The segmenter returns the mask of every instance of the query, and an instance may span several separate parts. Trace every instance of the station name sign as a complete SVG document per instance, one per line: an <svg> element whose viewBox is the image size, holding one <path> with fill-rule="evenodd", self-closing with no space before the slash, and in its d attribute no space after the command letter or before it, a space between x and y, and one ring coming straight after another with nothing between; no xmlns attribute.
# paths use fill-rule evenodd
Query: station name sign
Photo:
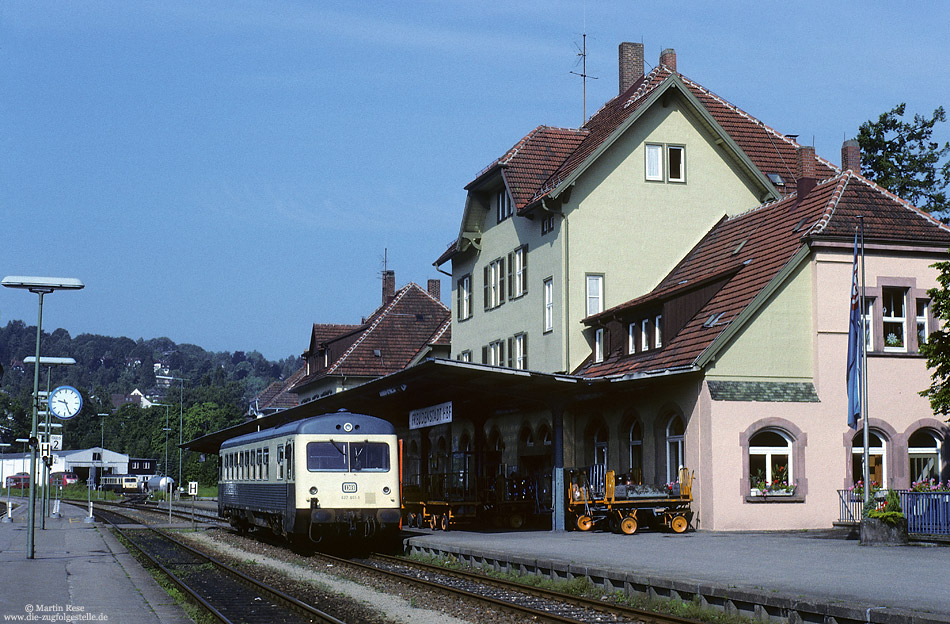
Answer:
<svg viewBox="0 0 950 624"><path fill-rule="evenodd" d="M410 430L423 428L452 422L452 401L428 407L410 411L409 416L409 426Z"/></svg>

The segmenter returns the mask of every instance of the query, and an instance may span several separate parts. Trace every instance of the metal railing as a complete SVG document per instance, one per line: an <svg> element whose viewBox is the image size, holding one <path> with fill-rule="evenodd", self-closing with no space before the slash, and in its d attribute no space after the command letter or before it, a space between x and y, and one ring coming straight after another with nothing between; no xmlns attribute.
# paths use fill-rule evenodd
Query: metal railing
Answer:
<svg viewBox="0 0 950 624"><path fill-rule="evenodd" d="M896 490L899 496L902 510L908 521L908 533L934 535L950 535L950 492L916 492L908 490ZM849 490L838 490L839 500L839 522L857 524L861 520L864 504L862 495L853 493Z"/></svg>

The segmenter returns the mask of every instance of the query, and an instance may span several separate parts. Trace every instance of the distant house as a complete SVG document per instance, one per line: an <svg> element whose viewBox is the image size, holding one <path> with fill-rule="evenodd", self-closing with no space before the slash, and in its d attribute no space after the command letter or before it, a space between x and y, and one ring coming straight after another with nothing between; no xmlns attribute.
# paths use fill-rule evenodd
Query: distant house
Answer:
<svg viewBox="0 0 950 624"><path fill-rule="evenodd" d="M440 301L440 280L429 280L427 290L411 282L396 292L394 271L383 271L382 305L360 325L314 325L309 349L303 354L306 361L305 374L292 388L302 403L356 386L371 380L403 369L429 357L449 357L451 314L449 308Z"/></svg>
<svg viewBox="0 0 950 624"><path fill-rule="evenodd" d="M258 418L354 387L373 379L398 371L430 357L448 358L451 330L450 309L440 301L440 280L429 280L426 290L411 282L396 292L394 271L383 271L382 305L359 324L313 324L309 347L303 354L305 365L286 380L273 383L250 402L249 415Z"/></svg>

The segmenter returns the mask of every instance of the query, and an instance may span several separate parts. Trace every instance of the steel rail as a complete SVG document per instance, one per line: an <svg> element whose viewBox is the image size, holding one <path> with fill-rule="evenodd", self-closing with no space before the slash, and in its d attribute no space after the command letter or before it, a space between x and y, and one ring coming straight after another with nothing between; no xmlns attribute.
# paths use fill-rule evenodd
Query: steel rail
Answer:
<svg viewBox="0 0 950 624"><path fill-rule="evenodd" d="M374 558L389 564L417 568L431 572L497 587L502 589L524 593L541 599L564 603L600 612L626 617L653 624L700 624L697 620L657 613L623 605L606 604L601 601L581 597L561 592L539 588L534 586L495 578L481 573L450 569L432 564L414 561L382 554L373 554Z"/></svg>
<svg viewBox="0 0 950 624"><path fill-rule="evenodd" d="M154 533L179 548L210 563L223 573L252 588L299 612L311 621L323 624L347 624L342 621L277 589L265 584L214 558L175 539L162 531L143 524L144 530ZM105 515L110 514L131 520L137 524L142 524L125 515L112 510L107 511L101 510L97 513L172 581L189 596L193 598L216 619L224 624L230 624L234 622L208 601L182 579L159 561L124 530Z"/></svg>

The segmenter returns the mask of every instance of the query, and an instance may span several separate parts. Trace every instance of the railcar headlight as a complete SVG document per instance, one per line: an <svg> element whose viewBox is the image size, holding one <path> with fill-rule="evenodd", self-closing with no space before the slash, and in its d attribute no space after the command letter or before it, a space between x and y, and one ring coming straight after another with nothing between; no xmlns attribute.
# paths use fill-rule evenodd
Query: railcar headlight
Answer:
<svg viewBox="0 0 950 624"><path fill-rule="evenodd" d="M384 495L386 495L390 494L391 489L387 486L385 486L382 491Z"/></svg>
<svg viewBox="0 0 950 624"><path fill-rule="evenodd" d="M311 487L309 491L311 495L313 495L317 494L318 491L317 487L313 486L315 487Z"/></svg>

